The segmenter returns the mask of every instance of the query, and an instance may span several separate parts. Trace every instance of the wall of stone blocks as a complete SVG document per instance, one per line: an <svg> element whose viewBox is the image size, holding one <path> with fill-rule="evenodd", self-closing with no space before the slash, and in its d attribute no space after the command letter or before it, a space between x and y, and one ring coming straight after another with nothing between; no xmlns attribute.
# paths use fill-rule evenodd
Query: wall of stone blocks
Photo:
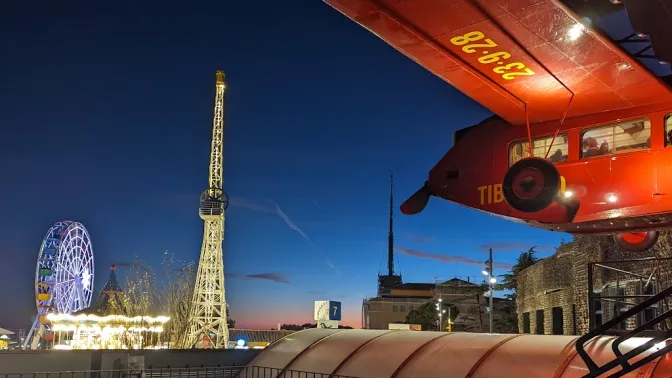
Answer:
<svg viewBox="0 0 672 378"><path fill-rule="evenodd" d="M563 307L564 328L565 334L584 334L588 332L588 262L605 262L650 257L672 257L671 233L664 230L655 246L646 252L640 253L625 252L618 247L610 236L576 236L573 241L560 246L554 255L521 272L518 278L517 305L519 329L523 329L523 312L530 312L531 332L535 333L536 310L541 309L545 310L545 333L552 333L551 311L553 307ZM658 290L662 290L672 285L672 260L656 262L608 264L616 268L646 276L653 275L657 281ZM593 272L594 282L593 290L600 290L607 284L634 279L621 273L596 268ZM613 316L613 304L602 301L604 323ZM626 284L626 294L635 294L635 284ZM636 319L628 319L627 326L630 330L636 326Z"/></svg>

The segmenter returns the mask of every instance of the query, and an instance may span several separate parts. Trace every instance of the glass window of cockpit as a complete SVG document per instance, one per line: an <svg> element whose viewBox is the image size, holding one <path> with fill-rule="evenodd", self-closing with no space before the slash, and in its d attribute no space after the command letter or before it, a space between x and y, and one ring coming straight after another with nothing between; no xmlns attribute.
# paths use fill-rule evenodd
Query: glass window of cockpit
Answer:
<svg viewBox="0 0 672 378"><path fill-rule="evenodd" d="M566 134L559 134L554 138L551 136L532 139L533 147L532 155L535 157L542 157L554 163L563 162L567 160L568 152L568 138ZM518 161L529 156L529 143L525 141L511 143L509 154L509 167Z"/></svg>
<svg viewBox="0 0 672 378"><path fill-rule="evenodd" d="M542 157L554 163L557 163L566 161L568 156L568 138L566 134L559 134L554 138L553 136L533 139L533 156L538 157Z"/></svg>
<svg viewBox="0 0 672 378"><path fill-rule="evenodd" d="M511 166L517 162L525 157L529 156L529 144L526 142L517 142L510 145L509 158L509 166Z"/></svg>
<svg viewBox="0 0 672 378"><path fill-rule="evenodd" d="M637 120L629 121L588 129L582 133L581 142L581 158L587 158L650 148L651 124L649 119L639 119Z"/></svg>
<svg viewBox="0 0 672 378"><path fill-rule="evenodd" d="M669 146L672 145L672 113L671 113L665 116L665 146Z"/></svg>

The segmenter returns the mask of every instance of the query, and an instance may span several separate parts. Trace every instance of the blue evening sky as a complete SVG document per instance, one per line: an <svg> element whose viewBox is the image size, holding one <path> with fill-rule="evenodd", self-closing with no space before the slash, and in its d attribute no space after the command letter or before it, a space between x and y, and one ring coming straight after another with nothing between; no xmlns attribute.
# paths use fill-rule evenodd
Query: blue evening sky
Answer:
<svg viewBox="0 0 672 378"><path fill-rule="evenodd" d="M225 156L225 189L233 199L226 222L225 258L226 272L235 275L227 279L227 297L239 326L272 328L280 322L310 322L314 300L342 300L346 324L360 326L361 299L376 292L376 274L385 268L389 173L395 171L396 246L420 252L424 258L397 252L397 265L407 282L434 282L434 277L479 276L488 246L495 246L495 261L511 265L521 250L536 244L544 257L569 236L530 228L434 198L423 213L409 218L398 213L398 204L421 185L430 169L451 145L453 132L482 120L492 114L321 1L123 1L106 4L78 1L9 2L0 16L0 129L0 304L0 327L28 329L35 313L33 287L36 255L43 235L56 220L82 221L92 236L96 261L96 291L104 286L110 264L130 261L135 253L158 270L165 249L185 260L198 259L204 227L198 215L198 197L207 184L215 69L227 72Z"/></svg>

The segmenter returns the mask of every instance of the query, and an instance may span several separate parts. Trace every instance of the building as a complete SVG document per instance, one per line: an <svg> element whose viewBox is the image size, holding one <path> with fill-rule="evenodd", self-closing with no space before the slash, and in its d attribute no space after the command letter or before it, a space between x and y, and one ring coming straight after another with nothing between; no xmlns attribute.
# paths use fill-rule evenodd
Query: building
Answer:
<svg viewBox="0 0 672 378"><path fill-rule="evenodd" d="M369 329L389 329L391 323L404 323L408 314L429 302L440 299L457 307L459 313L453 325L453 330L476 331L485 331L488 321L484 306L485 302L484 295L487 289L477 282L483 278L467 277L460 278L456 277L446 280L435 279L436 283L403 283L401 274L396 274L394 270L393 198L393 176L390 180L389 215L389 226L387 248L387 275L379 274L377 296L372 298L364 298L362 306L362 328ZM510 301L503 301L496 298L493 304L495 308L508 305ZM495 310L495 318L502 312Z"/></svg>
<svg viewBox="0 0 672 378"><path fill-rule="evenodd" d="M645 299L637 296L651 295L672 285L672 260L622 261L645 258L671 258L670 232L662 232L657 244L647 252L637 253L626 252L620 249L609 236L576 236L572 242L562 244L553 255L520 272L517 284L517 310L519 330L523 333L575 335L588 333L590 321L595 326L601 325ZM619 325L616 330L631 330L660 314L660 309L653 307ZM590 269L591 278L589 278L588 262L600 262ZM590 306L588 297L592 289L593 302Z"/></svg>
<svg viewBox="0 0 672 378"><path fill-rule="evenodd" d="M362 328L367 329L388 329L390 323L401 323L405 322L407 314L411 311L416 309L434 298L434 285L421 283L400 283L392 287L385 287L379 291L377 296L373 298L364 299L362 310L363 321Z"/></svg>
<svg viewBox="0 0 672 378"><path fill-rule="evenodd" d="M437 300L441 298L445 303L449 303L457 307L459 313L453 326L454 330L475 331L484 331L488 321L484 306L487 304L484 294L486 290L481 284L473 283L478 279L475 277L457 277L447 280L439 280L435 283L402 283L379 291L378 296L363 300L363 329L388 329L390 323L401 323L405 322L407 314L428 302Z"/></svg>
<svg viewBox="0 0 672 378"><path fill-rule="evenodd" d="M11 344L16 344L16 342L12 340L11 341L10 335L14 335L14 332L1 328L0 329L0 350L8 350Z"/></svg>

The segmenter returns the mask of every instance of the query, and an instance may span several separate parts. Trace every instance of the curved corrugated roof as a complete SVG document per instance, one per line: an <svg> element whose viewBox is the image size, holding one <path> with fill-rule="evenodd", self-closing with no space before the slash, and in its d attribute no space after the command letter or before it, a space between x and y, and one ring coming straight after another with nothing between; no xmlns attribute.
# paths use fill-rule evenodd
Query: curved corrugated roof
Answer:
<svg viewBox="0 0 672 378"><path fill-rule="evenodd" d="M578 336L520 335L379 330L311 329L297 332L287 336L263 350L248 366L258 366L278 369L278 377L286 370L365 378L412 377L429 378L433 377L450 378L464 377L479 378L578 378L588 373L586 366L576 353L574 343ZM666 356L623 376L630 378L669 378L672 374L672 358ZM596 363L601 366L612 359L611 343L615 337L602 337L589 344L586 349ZM624 353L649 339L638 338L626 341L620 348ZM240 376L244 377L246 372L242 371Z"/></svg>

